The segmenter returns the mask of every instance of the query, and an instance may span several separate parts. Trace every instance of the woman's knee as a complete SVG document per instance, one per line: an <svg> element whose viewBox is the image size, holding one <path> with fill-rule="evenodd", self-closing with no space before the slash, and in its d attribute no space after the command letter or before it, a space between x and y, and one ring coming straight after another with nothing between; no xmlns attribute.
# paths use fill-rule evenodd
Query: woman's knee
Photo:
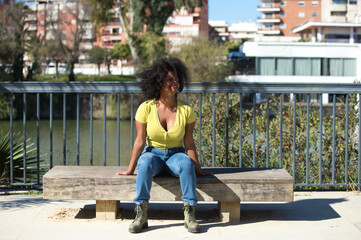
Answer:
<svg viewBox="0 0 361 240"><path fill-rule="evenodd" d="M152 169L152 162L153 154L149 153L143 153L139 158L137 163L137 167L138 171L145 170L146 170Z"/></svg>
<svg viewBox="0 0 361 240"><path fill-rule="evenodd" d="M186 153L184 157L183 155L181 159L178 163L179 163L179 166L180 172L194 172L195 170L195 166L191 158L186 155Z"/></svg>

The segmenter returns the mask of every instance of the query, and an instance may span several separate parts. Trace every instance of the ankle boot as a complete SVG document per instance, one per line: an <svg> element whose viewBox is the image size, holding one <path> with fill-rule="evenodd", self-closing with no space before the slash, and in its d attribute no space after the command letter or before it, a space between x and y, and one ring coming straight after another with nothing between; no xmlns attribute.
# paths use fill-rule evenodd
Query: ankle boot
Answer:
<svg viewBox="0 0 361 240"><path fill-rule="evenodd" d="M134 221L130 224L129 228L129 232L134 233L138 233L142 231L142 229L147 228L148 226L147 217L148 205L148 201L144 201L146 202L143 202L139 205L137 205L134 211L136 213L136 217Z"/></svg>
<svg viewBox="0 0 361 240"><path fill-rule="evenodd" d="M195 213L195 206L191 206L189 203L184 201L184 208L185 226L188 230L188 232L195 233L199 233L200 231L200 227L198 223L196 222Z"/></svg>

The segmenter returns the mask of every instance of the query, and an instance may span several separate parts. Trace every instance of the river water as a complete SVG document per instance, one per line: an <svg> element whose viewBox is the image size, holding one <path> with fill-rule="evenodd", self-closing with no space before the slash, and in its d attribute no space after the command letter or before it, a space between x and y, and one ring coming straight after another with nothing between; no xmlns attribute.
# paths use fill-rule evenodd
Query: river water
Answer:
<svg viewBox="0 0 361 240"><path fill-rule="evenodd" d="M113 166L118 165L117 154L117 120L106 120L106 165ZM66 120L66 165L77 165L77 145L76 120ZM79 120L79 131L80 135L79 146L80 158L79 156L80 165L90 165L90 120ZM120 135L120 165L124 166L128 165L131 154L131 121L120 121L120 125L119 129ZM104 158L103 141L104 137L103 128L103 120L93 120L93 165L99 166L104 164ZM63 165L63 120L53 120L53 165ZM50 124L49 120L40 120L40 152L41 158L45 160L45 164L50 164ZM34 143L34 147L36 147L37 132L36 121L26 121L26 133L28 138ZM22 137L23 127L23 121L14 121L13 124L14 133L21 133ZM10 131L10 121L0 121L0 130L4 134Z"/></svg>

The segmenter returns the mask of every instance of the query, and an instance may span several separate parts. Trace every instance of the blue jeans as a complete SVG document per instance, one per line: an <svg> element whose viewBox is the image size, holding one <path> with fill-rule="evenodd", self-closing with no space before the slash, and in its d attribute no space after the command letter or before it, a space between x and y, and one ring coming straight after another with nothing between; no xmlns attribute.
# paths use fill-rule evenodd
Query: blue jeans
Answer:
<svg viewBox="0 0 361 240"><path fill-rule="evenodd" d="M142 154L139 158L137 164L137 170L138 170L136 182L136 188L137 194L133 201L138 205L145 201L149 201L153 177L162 173L167 173L175 177L179 177L182 191L182 200L187 202L192 206L196 204L198 200L196 196L196 180L195 167L193 162L187 154L184 147L168 149L158 149L147 145Z"/></svg>

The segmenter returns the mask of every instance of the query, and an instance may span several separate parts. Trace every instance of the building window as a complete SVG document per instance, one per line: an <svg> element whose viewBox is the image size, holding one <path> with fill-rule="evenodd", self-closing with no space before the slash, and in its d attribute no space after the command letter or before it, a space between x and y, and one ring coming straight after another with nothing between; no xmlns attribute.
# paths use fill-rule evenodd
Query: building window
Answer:
<svg viewBox="0 0 361 240"><path fill-rule="evenodd" d="M349 4L355 5L356 3L357 5L357 0L349 0Z"/></svg>
<svg viewBox="0 0 361 240"><path fill-rule="evenodd" d="M318 1L312 1L312 6L318 6Z"/></svg>
<svg viewBox="0 0 361 240"><path fill-rule="evenodd" d="M285 75L308 76L356 76L356 59L350 58L298 58L300 57L292 58L282 58L278 57L274 58L266 57L259 57L258 60L258 69L259 75Z"/></svg>
<svg viewBox="0 0 361 240"><path fill-rule="evenodd" d="M332 0L332 3L335 4L346 4L346 1L348 0Z"/></svg>
<svg viewBox="0 0 361 240"><path fill-rule="evenodd" d="M65 35L66 35L66 30L62 30L62 34Z"/></svg>
<svg viewBox="0 0 361 240"><path fill-rule="evenodd" d="M286 29L287 27L288 26L284 23L283 22L280 26L281 29Z"/></svg>
<svg viewBox="0 0 361 240"><path fill-rule="evenodd" d="M38 32L40 33L38 34L43 36L44 35L44 31L42 30L41 30Z"/></svg>
<svg viewBox="0 0 361 240"><path fill-rule="evenodd" d="M263 5L265 7L273 7L274 6L274 2L273 1L271 2L264 2Z"/></svg>
<svg viewBox="0 0 361 240"><path fill-rule="evenodd" d="M273 30L274 26L273 24L265 24L264 27L266 30Z"/></svg>
<svg viewBox="0 0 361 240"><path fill-rule="evenodd" d="M305 2L303 1L299 1L298 5L301 6L305 6Z"/></svg>
<svg viewBox="0 0 361 240"><path fill-rule="evenodd" d="M285 12L281 12L280 15L281 17L285 17L286 16Z"/></svg>
<svg viewBox="0 0 361 240"><path fill-rule="evenodd" d="M274 18L274 14L272 13L265 13L264 16L264 18L269 19L273 19Z"/></svg>
<svg viewBox="0 0 361 240"><path fill-rule="evenodd" d="M312 17L317 17L318 16L317 12L312 12Z"/></svg>
<svg viewBox="0 0 361 240"><path fill-rule="evenodd" d="M299 12L298 15L298 17L302 18L305 17L305 12Z"/></svg>
<svg viewBox="0 0 361 240"><path fill-rule="evenodd" d="M43 26L44 26L44 21L40 21L40 25Z"/></svg>
<svg viewBox="0 0 361 240"><path fill-rule="evenodd" d="M281 1L280 5L282 6L286 6L286 1Z"/></svg>

